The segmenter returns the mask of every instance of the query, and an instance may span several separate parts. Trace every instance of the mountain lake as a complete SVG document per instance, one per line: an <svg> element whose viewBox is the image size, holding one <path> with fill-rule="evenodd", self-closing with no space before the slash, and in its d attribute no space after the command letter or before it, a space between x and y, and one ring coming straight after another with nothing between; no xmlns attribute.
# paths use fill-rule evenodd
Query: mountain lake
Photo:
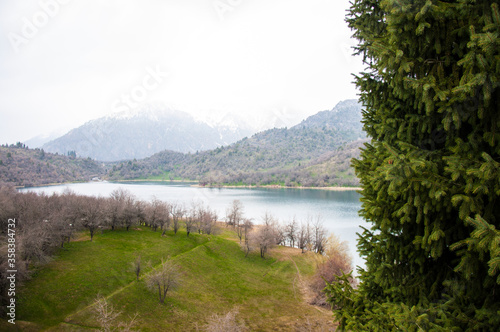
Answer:
<svg viewBox="0 0 500 332"><path fill-rule="evenodd" d="M231 205L233 200L240 200L244 207L244 216L258 224L262 223L262 216L268 212L283 223L295 218L298 224L305 222L308 218L313 221L320 217L328 233L333 233L342 241L347 241L351 255L353 259L354 266L364 266L364 262L356 251L357 234L362 232L361 226L370 227L358 214L361 207L360 199L361 195L353 190L330 190L287 188L206 188L196 186L192 183L176 182L103 182L78 183L20 189L20 191L31 191L39 193L43 192L48 194L57 193L62 193L65 189L69 189L78 194L108 197L114 189L122 188L128 190L140 200L149 201L155 197L166 202L174 202L184 204L189 208L192 202L202 202L217 212L219 220L224 220L227 208Z"/></svg>

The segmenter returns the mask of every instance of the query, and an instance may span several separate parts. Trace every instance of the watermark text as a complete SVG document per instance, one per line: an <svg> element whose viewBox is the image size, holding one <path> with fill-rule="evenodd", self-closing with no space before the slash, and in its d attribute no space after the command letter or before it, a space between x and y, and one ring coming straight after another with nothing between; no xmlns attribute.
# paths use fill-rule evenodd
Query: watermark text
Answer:
<svg viewBox="0 0 500 332"><path fill-rule="evenodd" d="M8 285L7 294L8 298L7 313L8 318L9 316L8 322L15 325L16 313L16 276L17 272L16 265L16 219L9 219L7 224L8 230L7 234L8 250L7 248L8 253L7 257L8 257L7 275Z"/></svg>

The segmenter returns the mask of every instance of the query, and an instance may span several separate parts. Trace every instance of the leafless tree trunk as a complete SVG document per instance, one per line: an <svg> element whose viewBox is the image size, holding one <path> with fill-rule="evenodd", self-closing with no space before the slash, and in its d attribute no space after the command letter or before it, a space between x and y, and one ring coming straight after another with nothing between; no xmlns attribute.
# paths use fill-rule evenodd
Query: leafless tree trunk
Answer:
<svg viewBox="0 0 500 332"><path fill-rule="evenodd" d="M172 212L173 226L174 234L176 234L180 227L179 222L184 216L186 211L185 207L179 204L174 204L176 205L172 205L171 214Z"/></svg>
<svg viewBox="0 0 500 332"><path fill-rule="evenodd" d="M318 216L316 220L313 224L314 244L314 249L316 253L323 254L327 241L327 232L323 225L323 223L320 216Z"/></svg>
<svg viewBox="0 0 500 332"><path fill-rule="evenodd" d="M87 197L81 196L79 204L80 208L81 218L80 222L83 227L88 229L90 233L91 241L92 241L95 232L102 224L104 213L104 200L101 198L92 197L92 196Z"/></svg>
<svg viewBox="0 0 500 332"><path fill-rule="evenodd" d="M297 239L299 248L301 249L302 253L304 253L306 248L309 246L311 241L310 236L310 224L308 219L305 224L301 222L301 224L298 235Z"/></svg>
<svg viewBox="0 0 500 332"><path fill-rule="evenodd" d="M165 300L168 291L174 289L178 287L180 283L180 274L177 266L176 266L170 261L162 262L160 267L149 274L146 279L146 282L149 288L153 290L157 289L159 296L159 302L163 304Z"/></svg>
<svg viewBox="0 0 500 332"><path fill-rule="evenodd" d="M253 231L250 240L254 245L254 246L259 248L261 257L264 258L268 250L276 244L277 233L276 226L277 228L277 223L273 216L266 212L263 218L264 223Z"/></svg>
<svg viewBox="0 0 500 332"><path fill-rule="evenodd" d="M243 231L245 239L245 245L247 245L248 247L249 241L248 236L250 232L253 227L253 221L252 223L251 219L245 218L243 224ZM240 242L241 244L241 241Z"/></svg>
<svg viewBox="0 0 500 332"><path fill-rule="evenodd" d="M149 221L149 225L154 232L159 228L164 231L163 227L169 218L169 211L168 207L166 203L155 198L147 205L146 212L147 220Z"/></svg>
<svg viewBox="0 0 500 332"><path fill-rule="evenodd" d="M232 204L226 211L226 224L229 226L235 226L235 227L239 226L239 225L243 218L244 208L242 203L238 200L233 200Z"/></svg>
<svg viewBox="0 0 500 332"><path fill-rule="evenodd" d="M136 198L130 193L128 193L124 198L123 204L123 208L121 217L122 221L122 225L126 228L127 232L129 229L136 221L137 215L137 211Z"/></svg>
<svg viewBox="0 0 500 332"><path fill-rule="evenodd" d="M200 215L202 210L203 204L202 202L192 202L190 211L189 212L186 218L185 224L186 228L187 236L192 232L195 226L195 225L199 223Z"/></svg>
<svg viewBox="0 0 500 332"><path fill-rule="evenodd" d="M296 236L297 228L297 223L294 216L294 218L285 226L286 237L288 238L289 243L291 247L295 247Z"/></svg>

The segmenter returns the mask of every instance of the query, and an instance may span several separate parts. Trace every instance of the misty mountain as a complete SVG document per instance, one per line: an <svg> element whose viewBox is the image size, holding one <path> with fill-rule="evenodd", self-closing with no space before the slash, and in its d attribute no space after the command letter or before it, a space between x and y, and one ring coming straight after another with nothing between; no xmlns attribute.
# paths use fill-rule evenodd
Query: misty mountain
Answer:
<svg viewBox="0 0 500 332"><path fill-rule="evenodd" d="M207 150L232 143L252 133L249 129L222 125L212 126L196 120L188 114L183 112L156 105L147 105L142 108L132 111L123 112L91 121L73 130L62 136L43 145L44 149L49 152L63 154L74 151L78 157L88 157L102 161L113 161L144 158L164 150L168 150L186 153Z"/></svg>
<svg viewBox="0 0 500 332"><path fill-rule="evenodd" d="M34 149L38 148L42 148L44 144L45 144L60 137L65 134L68 130L64 130L60 129L62 130L57 130L50 133L37 135L27 140L23 141L24 144L30 148Z"/></svg>
<svg viewBox="0 0 500 332"><path fill-rule="evenodd" d="M291 128L276 128L264 131L227 146L219 147L215 149L186 155L169 151L164 151L143 160L114 165L109 174L110 179L128 179L152 177L170 179L183 179L196 180L208 184L257 184L316 185L357 185L357 180L352 172L348 174L350 158L355 157L366 135L362 130L361 115L361 106L354 100L348 100L339 103L334 109L313 115ZM335 173L336 166L338 174L324 174L318 171L323 169ZM339 159L340 154L345 157Z"/></svg>

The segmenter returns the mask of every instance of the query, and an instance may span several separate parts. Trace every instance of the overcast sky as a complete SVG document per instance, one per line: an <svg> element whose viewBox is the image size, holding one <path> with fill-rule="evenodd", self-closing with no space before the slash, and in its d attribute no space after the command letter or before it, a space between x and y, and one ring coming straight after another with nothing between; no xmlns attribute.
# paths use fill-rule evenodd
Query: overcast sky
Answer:
<svg viewBox="0 0 500 332"><path fill-rule="evenodd" d="M304 117L335 106L338 101L357 97L351 74L362 70L359 59L351 57L349 48L354 42L344 20L345 12L349 5L348 0L42 0L1 0L0 6L0 143L13 143L62 128L69 129L101 116L135 107L144 103L158 102L203 118L214 112L237 112L241 114L260 114L274 112L292 118L299 114Z"/></svg>

